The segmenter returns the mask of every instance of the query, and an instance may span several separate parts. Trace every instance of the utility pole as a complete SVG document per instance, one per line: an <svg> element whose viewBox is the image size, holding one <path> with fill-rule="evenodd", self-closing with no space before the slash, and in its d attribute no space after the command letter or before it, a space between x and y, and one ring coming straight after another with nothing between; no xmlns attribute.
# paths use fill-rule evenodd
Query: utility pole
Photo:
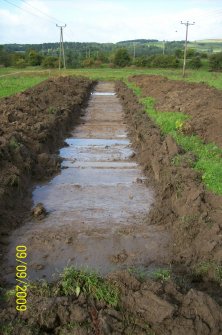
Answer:
<svg viewBox="0 0 222 335"><path fill-rule="evenodd" d="M136 43L134 41L133 46L134 48L133 59L135 62L136 52Z"/></svg>
<svg viewBox="0 0 222 335"><path fill-rule="evenodd" d="M163 56L165 53L165 40L163 40Z"/></svg>
<svg viewBox="0 0 222 335"><path fill-rule="evenodd" d="M64 26L60 26L56 24L56 26L60 28L60 47L59 62L59 71L61 68L61 62L63 57L63 65L64 69L66 69L65 56L64 48L63 35L63 28L67 27L66 26L66 23Z"/></svg>
<svg viewBox="0 0 222 335"><path fill-rule="evenodd" d="M187 47L188 33L188 29L190 25L194 25L195 23L196 22L190 23L188 22L190 21L184 22L181 21L181 25L182 24L186 26L186 38L185 42L184 55L183 70L183 77L185 77L186 60L187 52Z"/></svg>

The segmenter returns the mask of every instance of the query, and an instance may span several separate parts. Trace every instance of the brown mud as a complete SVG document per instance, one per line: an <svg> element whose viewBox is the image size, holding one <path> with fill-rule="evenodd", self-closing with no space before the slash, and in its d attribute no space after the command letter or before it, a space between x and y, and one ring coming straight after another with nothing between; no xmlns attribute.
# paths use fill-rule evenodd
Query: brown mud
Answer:
<svg viewBox="0 0 222 335"><path fill-rule="evenodd" d="M63 142L64 136L76 122L77 123L81 113L81 109L92 87L93 82L84 78L78 78L60 77L60 78L48 80L38 85L34 88L30 89L11 97L5 98L0 100L0 168L1 172L0 179L0 226L1 240L4 245L4 238L7 237L9 230L18 226L24 218L24 215L30 210L31 202L31 191L30 186L33 182L49 176L58 171L60 166L60 160L55 153L58 148Z"/></svg>
<svg viewBox="0 0 222 335"><path fill-rule="evenodd" d="M47 297L39 292L29 291L27 312L19 315L15 310L15 297L9 299L0 315L1 322L6 325L13 326L13 335L52 334L58 335L91 334L117 334L194 335L222 335L222 302L221 289L214 281L214 274L206 273L206 283L200 278L175 275L164 280L143 279L126 271L118 271L107 275L107 281L118 287L120 292L119 301L117 308L112 307L103 301L97 301L83 292L79 295ZM155 189L155 203L149 215L143 216L141 225L134 228L133 234L137 234L139 228L147 227L148 231L150 225L164 230L171 238L171 244L172 249L171 260L177 266L184 264L188 267L200 261L209 260L221 262L220 214L218 204L220 197L216 197L205 191L198 174L191 170L184 153L184 167L171 166L170 162L172 157L179 152L183 154L170 137L164 137L159 130L148 117L132 92L123 83L119 82L116 87L117 92L125 112L125 121L128 126L128 131L135 150L135 157L141 164L147 177L148 187ZM91 136L93 121L90 128L83 122L83 129L77 127L76 134L80 138L85 138L85 131ZM126 261L127 254L124 250L117 255L113 255L112 261L122 262ZM65 165L76 165L76 161L65 159ZM122 135L119 131L119 119L116 125L117 134ZM104 128L100 123L99 138ZM89 161L81 162L86 169ZM133 194L129 194L129 200L133 200ZM83 157L86 152L79 152ZM140 183L141 178L135 180ZM130 228L127 233L132 234ZM51 237L55 240L57 235ZM68 244L73 241L67 240ZM105 127L107 133L107 123Z"/></svg>
<svg viewBox="0 0 222 335"><path fill-rule="evenodd" d="M122 84L118 84L119 95L123 103L131 129L131 133L139 154L138 158L144 168L150 176L153 175L155 184L155 189L159 194L150 217L152 223L163 224L171 230L174 236L172 246L175 261L187 263L187 265L204 260L213 260L220 263L222 258L221 237L222 197L213 194L205 189L201 181L200 175L190 167L190 160L195 159L190 155L185 153L176 144L170 136L163 136L158 128L148 117L143 108L137 101L131 91ZM177 167L171 164L172 158L179 153L184 156L184 165Z"/></svg>

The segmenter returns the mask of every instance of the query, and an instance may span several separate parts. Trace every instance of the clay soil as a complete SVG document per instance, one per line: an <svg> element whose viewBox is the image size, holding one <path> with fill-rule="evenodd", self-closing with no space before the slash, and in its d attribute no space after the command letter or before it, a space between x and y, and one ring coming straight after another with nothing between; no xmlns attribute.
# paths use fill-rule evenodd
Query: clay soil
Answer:
<svg viewBox="0 0 222 335"><path fill-rule="evenodd" d="M92 81L82 78L77 78L59 77L61 78L48 80L31 89L0 101L0 169L1 173L0 178L0 224L1 242L7 236L10 228L14 228L19 225L24 218L25 213L30 210L31 202L31 198L30 187L33 182L49 176L58 171L60 164L56 151L63 142L64 137L68 130L77 123L81 113L81 108L87 98L92 86Z"/></svg>
<svg viewBox="0 0 222 335"><path fill-rule="evenodd" d="M222 302L221 289L215 281L215 274L212 270L205 274L205 278L192 276L190 270L199 262L206 261L221 262L221 198L206 191L197 172L193 171L187 162L187 155L173 141L170 137L163 136L159 130L148 117L143 108L138 102L136 96L121 82L117 82L116 89L125 112L125 118L136 153L136 158L142 166L156 192L156 201L150 215L147 219L147 224L151 223L164 226L172 235L172 263L175 268L174 275L168 280L145 279L124 271L109 274L106 280L119 288L119 306L115 308L102 301L98 301L82 292L78 297L74 294L68 297L64 296L51 296L29 291L29 305L33 307L20 316L15 310L15 304L14 297L8 300L0 314L1 321L5 324L13 324L13 335L50 334L66 335L79 334L108 334L205 335L222 335ZM2 165L3 177L12 165L8 165L12 156L11 149L16 146L17 142L26 144L25 148L31 152L28 157L34 155L31 170L35 176L39 174L42 166L37 158L43 152L49 153L56 152L48 138L56 138L61 129L56 122L54 130L44 138L44 127L41 132L42 136L36 141L28 141L22 132L16 131L15 137L10 148L5 151L9 156L4 159L7 169ZM73 109L71 103L77 99L76 108L80 114L80 106L86 97L92 82L82 79L70 79L60 78L67 84L66 89L59 85L52 101L56 102L56 97L62 89L62 97L70 103L68 110ZM35 106L41 97L45 95L43 110L52 105L44 103L46 98L51 99L49 92L45 92L45 88L55 83L50 81L39 85L36 89L30 90L20 95L22 99L32 99L36 95ZM9 111L10 101L13 101L12 106L20 106L18 96L6 99L2 103L4 112ZM176 167L171 165L171 158L178 153L184 156L184 166ZM81 93L76 99L74 93L65 93L72 89L72 81L77 83ZM168 80L158 78L160 90L165 90L164 81L168 86ZM214 132L214 139L204 138L219 144L221 139ZM16 185L6 185L3 190L7 189L9 196ZM133 78L139 85L142 81L149 82L149 78ZM40 134L34 131L37 118L32 124L33 139ZM27 125L23 118L24 130L28 129L30 120L27 116ZM10 122L6 119L2 131L9 127ZM158 98L147 89L144 94ZM1 207L3 214L11 208L5 206ZM154 89L154 78L151 77L150 89ZM13 163L14 169L23 165L20 159L20 164ZM174 82L175 91L177 84L182 90L182 83ZM178 100L181 108L185 108L186 104ZM210 93L212 89L203 85ZM18 196L15 200L19 207ZM33 112L33 119L38 116ZM170 110L164 106L163 110ZM6 142L10 143L11 137ZM15 150L21 150L22 146ZM195 100L193 96L193 105Z"/></svg>

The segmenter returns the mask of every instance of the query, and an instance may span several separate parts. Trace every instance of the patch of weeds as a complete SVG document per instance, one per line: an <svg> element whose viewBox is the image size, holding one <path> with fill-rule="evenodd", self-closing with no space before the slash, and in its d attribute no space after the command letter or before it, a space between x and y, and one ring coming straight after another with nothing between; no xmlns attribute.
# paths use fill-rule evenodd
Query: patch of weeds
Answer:
<svg viewBox="0 0 222 335"><path fill-rule="evenodd" d="M171 278L171 270L169 269L155 269L157 270L153 271L151 275L154 279L162 281L162 282L167 281Z"/></svg>
<svg viewBox="0 0 222 335"><path fill-rule="evenodd" d="M221 285L222 283L222 266L221 265L217 265L216 268L216 279Z"/></svg>
<svg viewBox="0 0 222 335"><path fill-rule="evenodd" d="M188 120L189 116L185 114L178 112L160 112L156 111L154 106L155 102L155 101L152 97L141 98L140 101L145 107L147 112L152 119L158 124L163 132L168 134L169 133L173 131L179 130L183 125L184 121Z"/></svg>
<svg viewBox="0 0 222 335"><path fill-rule="evenodd" d="M78 270L72 266L70 267L66 267L61 275L60 286L61 284L61 293L66 296L74 294L77 296L82 292L86 294L91 296L97 300L101 300L105 301L109 305L114 306L118 306L119 294L117 288L110 284L97 274L93 272L87 272L82 270Z"/></svg>
<svg viewBox="0 0 222 335"><path fill-rule="evenodd" d="M143 269L135 268L132 267L128 269L129 272L136 276L139 280L144 281L148 278L154 279L157 280L166 281L170 279L171 277L171 270L169 269L157 269L153 270L147 269L148 270Z"/></svg>
<svg viewBox="0 0 222 335"><path fill-rule="evenodd" d="M14 328L11 322L3 324L0 324L0 334L7 335L13 335L13 330Z"/></svg>
<svg viewBox="0 0 222 335"><path fill-rule="evenodd" d="M51 107L48 108L47 111L48 114L56 114L57 110L56 108L51 106Z"/></svg>
<svg viewBox="0 0 222 335"><path fill-rule="evenodd" d="M10 139L9 146L11 150L15 150L19 148L21 145L17 140L15 137L13 137Z"/></svg>
<svg viewBox="0 0 222 335"><path fill-rule="evenodd" d="M195 266L193 269L193 273L194 277L198 278L203 279L210 273L211 273L211 276L217 283L222 284L222 265L219 265L217 264L213 261L203 261Z"/></svg>
<svg viewBox="0 0 222 335"><path fill-rule="evenodd" d="M127 271L131 274L132 274L138 279L141 281L144 281L149 277L150 271L148 270L143 269L145 268L131 267L127 269L129 270Z"/></svg>
<svg viewBox="0 0 222 335"><path fill-rule="evenodd" d="M53 283L49 283L45 280L40 280L39 282L35 283L30 283L29 286L30 291L37 296L46 297L53 297L59 295L60 289L58 284Z"/></svg>
<svg viewBox="0 0 222 335"><path fill-rule="evenodd" d="M11 298L16 296L16 292L14 287L13 289L10 289L6 290L2 289L2 299L6 301L9 301Z"/></svg>
<svg viewBox="0 0 222 335"><path fill-rule="evenodd" d="M129 88L133 90L136 95L136 96L140 97L142 93L141 89L133 83L131 82L129 82L126 80L124 81Z"/></svg>
<svg viewBox="0 0 222 335"><path fill-rule="evenodd" d="M222 154L222 150L213 144L204 144L203 141L196 136L186 136L179 134L174 133L173 137L182 148L187 151L191 151L197 158L193 168L202 173L202 180L209 190L210 190L217 194L222 194L222 160L221 156Z"/></svg>

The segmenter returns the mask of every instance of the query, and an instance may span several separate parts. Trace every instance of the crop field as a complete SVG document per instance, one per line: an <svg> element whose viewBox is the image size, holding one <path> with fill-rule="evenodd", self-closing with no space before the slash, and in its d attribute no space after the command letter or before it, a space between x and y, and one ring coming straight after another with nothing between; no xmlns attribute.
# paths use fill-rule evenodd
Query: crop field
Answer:
<svg viewBox="0 0 222 335"><path fill-rule="evenodd" d="M222 333L221 294L222 276L221 245L222 189L222 78L220 73L204 70L188 70L184 79L181 69L173 70L126 68L87 68L45 71L40 67L36 70L30 69L0 68L0 230L2 246L0 289L0 334L7 335L34 334L39 335L104 334L143 335L180 334L205 335L218 335Z"/></svg>

